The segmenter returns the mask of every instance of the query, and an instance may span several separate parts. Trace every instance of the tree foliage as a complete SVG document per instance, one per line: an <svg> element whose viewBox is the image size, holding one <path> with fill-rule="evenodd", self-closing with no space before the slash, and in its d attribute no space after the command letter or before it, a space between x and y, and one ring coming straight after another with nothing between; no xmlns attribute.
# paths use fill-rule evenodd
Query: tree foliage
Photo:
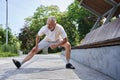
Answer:
<svg viewBox="0 0 120 80"><path fill-rule="evenodd" d="M0 44L6 43L5 42L5 31L2 27L2 23L0 26Z"/></svg>
<svg viewBox="0 0 120 80"><path fill-rule="evenodd" d="M68 8L68 12L69 20L73 22L73 23L76 27L78 30L79 36L81 41L84 37L85 37L85 36L90 30L93 26L93 24L94 24L96 20L96 16L92 14L87 10L79 5L79 2L76 0L74 2L74 3L71 4Z"/></svg>
<svg viewBox="0 0 120 80"><path fill-rule="evenodd" d="M14 36L11 32L10 28L8 28L8 43L6 46L6 29L4 29L2 23L0 26L0 54L1 52L0 56L3 56L7 54L2 55L2 53L7 52L12 54L17 53L18 53L18 49L20 48L20 43L17 37Z"/></svg>
<svg viewBox="0 0 120 80"><path fill-rule="evenodd" d="M0 26L0 45L1 45L5 44L6 40L6 29L4 29L2 23ZM18 41L19 41L12 33L10 28L8 28L8 44L12 45L13 44Z"/></svg>

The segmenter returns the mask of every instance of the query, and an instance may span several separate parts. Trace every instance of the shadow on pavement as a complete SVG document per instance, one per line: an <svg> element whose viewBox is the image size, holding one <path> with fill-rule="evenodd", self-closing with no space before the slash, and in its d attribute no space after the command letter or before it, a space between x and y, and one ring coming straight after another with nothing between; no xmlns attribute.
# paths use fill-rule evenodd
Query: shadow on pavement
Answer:
<svg viewBox="0 0 120 80"><path fill-rule="evenodd" d="M46 70L47 72L52 71L61 70L65 68L62 67L58 67L60 68L27 68L13 69L9 70L5 71L5 72L2 76L1 78L0 76L0 80L5 80L9 78L11 76L13 76L19 74L24 74L22 75L26 74L37 73L45 72Z"/></svg>

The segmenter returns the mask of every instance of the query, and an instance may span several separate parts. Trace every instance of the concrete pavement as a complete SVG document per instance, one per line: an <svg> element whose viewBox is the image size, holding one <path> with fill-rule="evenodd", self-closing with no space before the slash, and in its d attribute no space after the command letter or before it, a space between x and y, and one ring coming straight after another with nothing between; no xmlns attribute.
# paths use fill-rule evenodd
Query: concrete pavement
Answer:
<svg viewBox="0 0 120 80"><path fill-rule="evenodd" d="M11 59L13 58L1 58L0 61L0 80L79 80L79 77L75 74L73 70L67 69L65 69L65 63L60 57L57 53L57 55L55 54L56 55L52 54L48 54L50 55L36 55L28 62L23 65L20 69L16 69L16 68L12 62ZM21 61L25 56L20 56L22 57L13 57L16 59Z"/></svg>
<svg viewBox="0 0 120 80"><path fill-rule="evenodd" d="M94 70L92 70L82 65L77 63L77 62L71 60L72 64L75 65L76 69L75 70L67 69L65 68L65 64L66 64L64 60L65 59L62 55L62 59L60 55L61 54L42 54L38 55L35 55L30 61L26 63L19 69L16 68L12 62L12 60L13 58L21 61L25 56L24 54L24 56L16 57L4 58L0 58L0 80L114 80L109 77L105 75Z"/></svg>

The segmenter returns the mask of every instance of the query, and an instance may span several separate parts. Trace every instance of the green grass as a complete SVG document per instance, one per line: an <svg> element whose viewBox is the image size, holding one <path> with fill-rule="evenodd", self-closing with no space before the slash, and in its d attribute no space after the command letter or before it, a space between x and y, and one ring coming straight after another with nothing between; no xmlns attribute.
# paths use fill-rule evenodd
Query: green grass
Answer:
<svg viewBox="0 0 120 80"><path fill-rule="evenodd" d="M0 57L9 57L18 56L18 54L7 52L0 52Z"/></svg>

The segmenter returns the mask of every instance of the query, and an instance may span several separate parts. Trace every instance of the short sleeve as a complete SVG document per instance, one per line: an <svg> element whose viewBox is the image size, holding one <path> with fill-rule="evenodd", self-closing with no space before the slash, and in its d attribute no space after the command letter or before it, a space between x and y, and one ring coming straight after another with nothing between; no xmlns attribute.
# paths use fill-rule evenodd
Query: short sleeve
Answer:
<svg viewBox="0 0 120 80"><path fill-rule="evenodd" d="M45 34L44 31L45 33L45 27L44 26L38 31L38 35L41 36Z"/></svg>
<svg viewBox="0 0 120 80"><path fill-rule="evenodd" d="M64 38L62 39L67 38L67 35L63 27L61 27L61 37Z"/></svg>

